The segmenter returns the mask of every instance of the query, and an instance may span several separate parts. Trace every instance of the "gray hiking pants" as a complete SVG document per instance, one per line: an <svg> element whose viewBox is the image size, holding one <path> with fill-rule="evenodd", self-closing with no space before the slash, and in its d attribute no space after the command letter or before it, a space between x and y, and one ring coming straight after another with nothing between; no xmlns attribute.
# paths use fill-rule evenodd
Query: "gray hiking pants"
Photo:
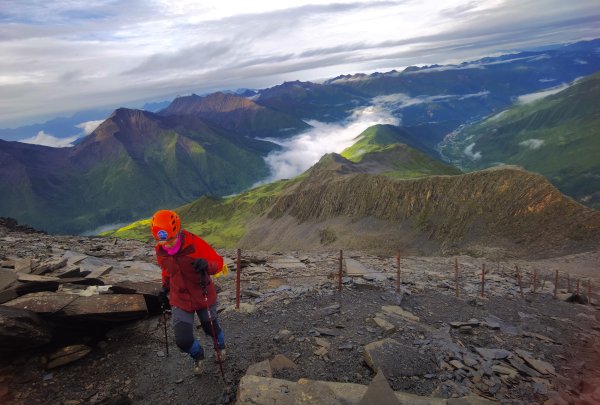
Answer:
<svg viewBox="0 0 600 405"><path fill-rule="evenodd" d="M206 309L201 309L195 312L188 312L177 307L172 307L172 324L175 336L176 344L183 352L189 352L194 358L197 350L203 350L199 347L199 343L193 344L196 342L193 331L194 317L195 313L200 320L201 326L205 333L213 343L213 332L220 346L222 346L222 331L217 318L216 303L210 307L210 314L214 331L212 330L209 318L209 311Z"/></svg>

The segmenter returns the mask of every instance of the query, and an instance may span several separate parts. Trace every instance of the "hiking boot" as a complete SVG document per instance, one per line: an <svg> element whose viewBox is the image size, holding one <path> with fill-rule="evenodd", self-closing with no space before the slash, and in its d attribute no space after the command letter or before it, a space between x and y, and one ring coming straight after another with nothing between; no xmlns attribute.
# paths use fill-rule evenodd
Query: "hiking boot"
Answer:
<svg viewBox="0 0 600 405"><path fill-rule="evenodd" d="M194 367L193 371L196 376L199 376L203 374L204 372L204 358L202 358L200 359L194 360Z"/></svg>
<svg viewBox="0 0 600 405"><path fill-rule="evenodd" d="M215 363L219 363L219 356L222 364L225 361L226 357L226 350L224 349L220 349L219 351L219 355L218 357L215 353Z"/></svg>

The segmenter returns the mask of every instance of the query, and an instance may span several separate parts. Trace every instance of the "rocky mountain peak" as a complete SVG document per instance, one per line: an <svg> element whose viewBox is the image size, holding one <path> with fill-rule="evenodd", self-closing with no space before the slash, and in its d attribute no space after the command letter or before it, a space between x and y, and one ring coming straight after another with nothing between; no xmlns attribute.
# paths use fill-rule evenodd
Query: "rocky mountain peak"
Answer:
<svg viewBox="0 0 600 405"><path fill-rule="evenodd" d="M254 110L262 108L255 103L247 98L231 94L220 92L216 92L203 97L193 94L189 96L179 97L174 100L166 109L160 112L164 115L177 114L181 115L185 114L218 113L225 113L243 109L250 109Z"/></svg>

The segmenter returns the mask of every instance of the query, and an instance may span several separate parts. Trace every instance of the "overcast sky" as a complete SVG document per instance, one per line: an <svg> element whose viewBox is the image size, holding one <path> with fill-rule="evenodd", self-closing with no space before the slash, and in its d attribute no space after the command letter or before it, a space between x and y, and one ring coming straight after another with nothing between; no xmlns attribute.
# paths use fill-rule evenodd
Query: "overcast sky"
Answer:
<svg viewBox="0 0 600 405"><path fill-rule="evenodd" d="M600 9L598 0L554 0L334 1L265 1L133 0L129 1L77 0L0 0L0 127L16 126L95 107L140 107L144 102L170 99L177 95L240 88L264 88L289 80L317 80L342 74L400 69L408 65L457 62L540 45L600 37Z"/></svg>

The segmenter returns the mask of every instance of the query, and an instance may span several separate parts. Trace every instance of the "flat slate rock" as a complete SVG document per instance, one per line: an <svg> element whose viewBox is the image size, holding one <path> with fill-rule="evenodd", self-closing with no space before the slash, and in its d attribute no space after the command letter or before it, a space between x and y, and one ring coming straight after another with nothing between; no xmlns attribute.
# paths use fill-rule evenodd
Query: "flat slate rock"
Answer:
<svg viewBox="0 0 600 405"><path fill-rule="evenodd" d="M371 405L375 404L380 405L397 405L401 404L396 397L385 376L380 370L375 376L369 385L365 394L359 403L359 405Z"/></svg>
<svg viewBox="0 0 600 405"><path fill-rule="evenodd" d="M148 312L144 297L142 294L101 294L90 296L80 296L76 299L64 307L57 315L68 317L74 317L114 322L140 319L146 316Z"/></svg>
<svg viewBox="0 0 600 405"><path fill-rule="evenodd" d="M358 261L353 259L344 259L346 270L346 275L352 277L362 277L366 274L372 272L367 267Z"/></svg>
<svg viewBox="0 0 600 405"><path fill-rule="evenodd" d="M430 353L420 353L411 346L404 345L395 340L389 338L367 344L364 349L364 358L366 363L373 371L378 372L380 369L387 377L403 377L418 376L433 373L437 370L437 366Z"/></svg>
<svg viewBox="0 0 600 405"><path fill-rule="evenodd" d="M49 292L34 292L22 296L5 303L5 306L27 310L41 314L53 314L59 311L79 297L76 295L63 293Z"/></svg>
<svg viewBox="0 0 600 405"><path fill-rule="evenodd" d="M16 281L17 281L18 276L16 275L18 274L13 271L8 269L0 269L0 291L6 289Z"/></svg>
<svg viewBox="0 0 600 405"><path fill-rule="evenodd" d="M279 270L286 269L305 269L306 265L297 259L290 257L284 257L284 258L271 261L267 263L268 266Z"/></svg>
<svg viewBox="0 0 600 405"><path fill-rule="evenodd" d="M91 348L88 346L79 344L81 345L73 345L62 348L52 353L48 357L48 362L46 366L47 369L51 369L71 363L75 361L84 357L91 352Z"/></svg>
<svg viewBox="0 0 600 405"><path fill-rule="evenodd" d="M484 359L489 360L505 359L511 356L512 354L511 352L504 349L495 348L489 349L491 348L474 348Z"/></svg>
<svg viewBox="0 0 600 405"><path fill-rule="evenodd" d="M122 294L132 294L136 293L148 295L157 296L159 292L162 285L160 280L151 280L149 281L123 281L112 285L110 289L117 293Z"/></svg>
<svg viewBox="0 0 600 405"><path fill-rule="evenodd" d="M399 306L395 305L386 305L381 308L386 314L397 316L409 321L415 322L419 322L420 318L410 312L403 309Z"/></svg>

